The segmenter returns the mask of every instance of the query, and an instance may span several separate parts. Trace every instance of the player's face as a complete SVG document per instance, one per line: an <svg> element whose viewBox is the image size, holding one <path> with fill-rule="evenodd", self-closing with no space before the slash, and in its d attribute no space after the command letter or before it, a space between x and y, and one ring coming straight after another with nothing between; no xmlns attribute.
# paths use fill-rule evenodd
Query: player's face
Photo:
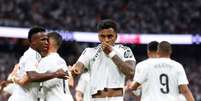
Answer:
<svg viewBox="0 0 201 101"><path fill-rule="evenodd" d="M117 38L117 34L114 30L113 28L109 28L107 29L103 29L99 31L99 35L98 36L101 43L104 42L108 43L109 45L113 45L115 42Z"/></svg>
<svg viewBox="0 0 201 101"><path fill-rule="evenodd" d="M48 38L47 33L43 32L40 32L38 33L33 36L33 40L32 43L34 46L39 52L44 54L45 53L48 51Z"/></svg>

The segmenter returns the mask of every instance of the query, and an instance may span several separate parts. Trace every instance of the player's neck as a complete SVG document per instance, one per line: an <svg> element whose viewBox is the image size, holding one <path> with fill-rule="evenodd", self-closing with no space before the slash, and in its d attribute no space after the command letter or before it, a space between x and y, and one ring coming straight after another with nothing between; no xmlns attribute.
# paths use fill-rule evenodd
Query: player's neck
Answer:
<svg viewBox="0 0 201 101"><path fill-rule="evenodd" d="M157 58L157 54L155 53L148 53L148 57L151 58Z"/></svg>
<svg viewBox="0 0 201 101"><path fill-rule="evenodd" d="M159 55L159 58L170 58L170 56L168 55Z"/></svg>
<svg viewBox="0 0 201 101"><path fill-rule="evenodd" d="M52 53L56 53L57 51L57 49L54 49L52 48L48 50L48 54Z"/></svg>

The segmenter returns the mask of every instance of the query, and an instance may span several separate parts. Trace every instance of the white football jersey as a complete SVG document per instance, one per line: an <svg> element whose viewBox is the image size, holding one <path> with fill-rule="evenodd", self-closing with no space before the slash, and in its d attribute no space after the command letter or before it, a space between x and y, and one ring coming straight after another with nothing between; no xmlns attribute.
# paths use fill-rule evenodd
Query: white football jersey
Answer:
<svg viewBox="0 0 201 101"><path fill-rule="evenodd" d="M84 94L83 99L83 101L90 101L91 97L90 94L90 90L89 92L90 88L88 87L90 87L89 83L90 81L90 77L88 72L84 73L80 76L80 78L76 87L76 91L79 91L83 93Z"/></svg>
<svg viewBox="0 0 201 101"><path fill-rule="evenodd" d="M148 59L138 64L137 63L135 75L133 80L141 84L142 84L142 92L141 101L181 101L177 99L179 98L179 91L178 86L184 84L188 84L188 82L183 66L179 63L175 61L168 58L151 58L153 59Z"/></svg>
<svg viewBox="0 0 201 101"><path fill-rule="evenodd" d="M50 80L45 81L42 83L43 91L44 98L41 99L46 99L46 101L73 101L72 95L71 95L68 84L67 80L55 78ZM63 69L65 72L68 68L64 59L60 57L58 53L50 53L49 55L41 59L41 60L38 66L38 71L36 71L41 73L50 72L54 72L58 70L59 69Z"/></svg>
<svg viewBox="0 0 201 101"><path fill-rule="evenodd" d="M91 94L95 94L98 90L102 90L105 88L123 88L125 83L125 76L123 73L119 72L118 68L111 58L108 57L102 50L100 45L94 48L86 48L83 52L81 56L79 57L78 62L79 62L83 63L86 68L88 68L90 75L90 89ZM134 55L133 54L130 48L126 47L122 45L116 45L112 47L113 49L122 60L125 61L130 60L135 61Z"/></svg>
<svg viewBox="0 0 201 101"><path fill-rule="evenodd" d="M36 71L36 68L41 58L41 56L38 52L34 50L30 47L29 49L25 51L22 57L20 58L19 65L20 66L18 71L17 72L17 76L21 78L24 76L27 71ZM24 87L22 87L18 85L16 85L16 90L14 90L10 100L8 101L33 101L37 99L36 95L35 94L37 90L38 86L39 88L39 83L30 83Z"/></svg>

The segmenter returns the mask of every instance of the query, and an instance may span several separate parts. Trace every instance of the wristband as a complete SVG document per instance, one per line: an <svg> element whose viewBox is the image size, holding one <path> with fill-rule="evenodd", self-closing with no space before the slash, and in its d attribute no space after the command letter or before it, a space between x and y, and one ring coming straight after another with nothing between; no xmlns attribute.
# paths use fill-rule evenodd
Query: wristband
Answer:
<svg viewBox="0 0 201 101"><path fill-rule="evenodd" d="M113 51L109 53L108 56L108 57L112 58L117 54L115 53L117 52Z"/></svg>

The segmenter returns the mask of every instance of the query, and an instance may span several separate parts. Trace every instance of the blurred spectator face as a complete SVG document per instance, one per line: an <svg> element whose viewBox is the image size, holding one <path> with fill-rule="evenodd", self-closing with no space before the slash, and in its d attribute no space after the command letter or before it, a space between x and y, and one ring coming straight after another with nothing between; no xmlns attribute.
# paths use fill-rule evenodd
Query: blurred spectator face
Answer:
<svg viewBox="0 0 201 101"><path fill-rule="evenodd" d="M117 34L114 30L113 28L109 28L107 29L103 29L99 31L99 35L98 36L101 43L104 42L108 43L109 45L113 45L115 42L117 38Z"/></svg>
<svg viewBox="0 0 201 101"><path fill-rule="evenodd" d="M37 49L37 51L44 54L48 52L48 47L49 43L48 42L48 38L47 33L43 32L40 32L32 36L31 44Z"/></svg>

